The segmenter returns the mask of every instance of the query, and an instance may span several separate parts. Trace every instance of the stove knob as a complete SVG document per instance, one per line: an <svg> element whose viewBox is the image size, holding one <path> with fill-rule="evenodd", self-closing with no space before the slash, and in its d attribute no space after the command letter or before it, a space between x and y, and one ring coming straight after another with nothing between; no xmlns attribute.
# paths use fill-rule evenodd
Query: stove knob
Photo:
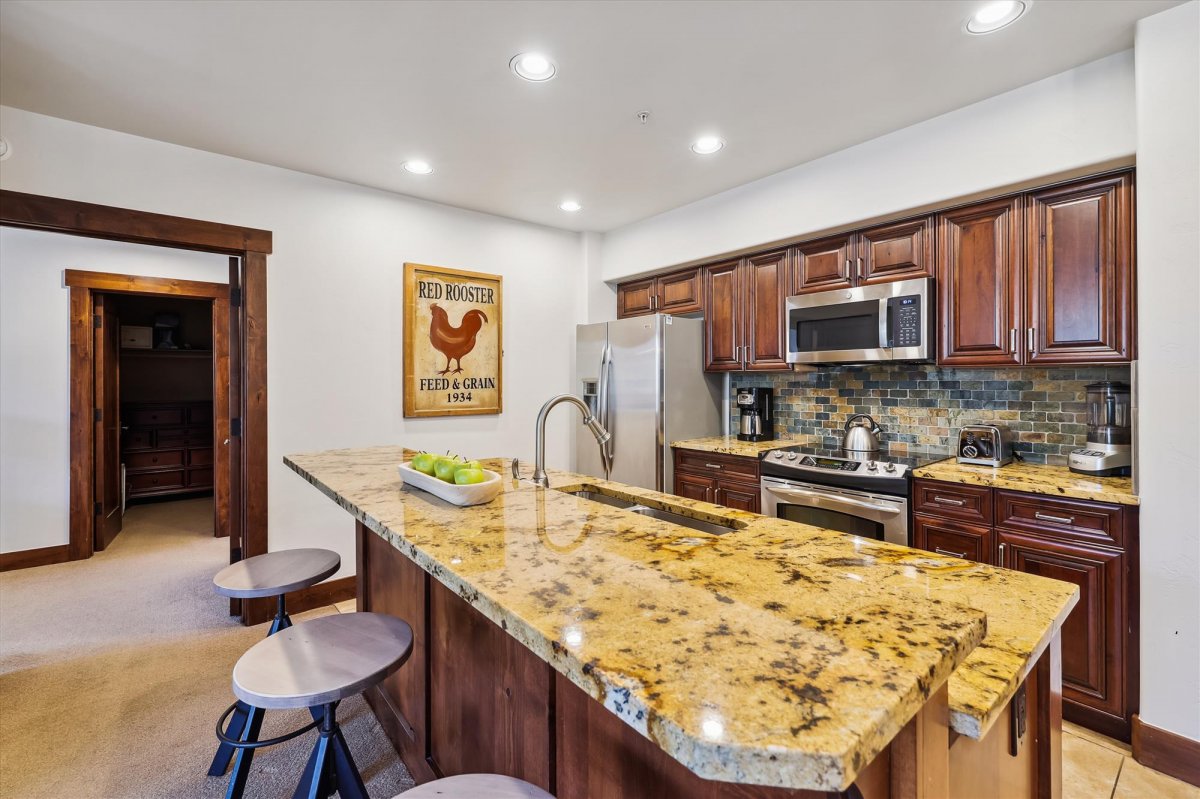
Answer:
<svg viewBox="0 0 1200 799"><path fill-rule="evenodd" d="M796 453L789 453L787 457L789 461L793 461L797 459L797 457L798 457Z"/></svg>
<svg viewBox="0 0 1200 799"><path fill-rule="evenodd" d="M896 467L894 463L890 462L886 464L886 471L890 473L894 473L896 471Z"/></svg>
<svg viewBox="0 0 1200 799"><path fill-rule="evenodd" d="M777 459L782 459L785 453L781 452L775 452L773 456Z"/></svg>
<svg viewBox="0 0 1200 799"><path fill-rule="evenodd" d="M874 461L867 461L867 470L873 472L877 470L878 464Z"/></svg>

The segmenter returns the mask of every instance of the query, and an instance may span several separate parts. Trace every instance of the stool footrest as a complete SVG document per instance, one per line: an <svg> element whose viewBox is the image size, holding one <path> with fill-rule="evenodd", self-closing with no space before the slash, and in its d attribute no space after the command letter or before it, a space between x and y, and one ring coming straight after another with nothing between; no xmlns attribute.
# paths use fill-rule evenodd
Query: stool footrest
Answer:
<svg viewBox="0 0 1200 799"><path fill-rule="evenodd" d="M318 727L320 723L319 717L301 728L271 739L252 741L244 741L228 736L223 729L226 719L238 708L239 702L233 702L219 718L216 727L216 735L221 742L237 749L256 749L276 745L290 740Z"/></svg>

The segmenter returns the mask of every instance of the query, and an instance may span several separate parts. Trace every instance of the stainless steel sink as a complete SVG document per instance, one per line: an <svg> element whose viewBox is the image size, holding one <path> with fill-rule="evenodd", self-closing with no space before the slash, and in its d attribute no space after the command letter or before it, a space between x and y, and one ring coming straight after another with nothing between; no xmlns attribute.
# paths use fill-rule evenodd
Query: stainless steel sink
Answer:
<svg viewBox="0 0 1200 799"><path fill-rule="evenodd" d="M670 511L638 504L632 501L589 490L579 490L566 493L588 500L648 517L664 521L701 532L720 535L739 529L733 523L725 524L701 520Z"/></svg>

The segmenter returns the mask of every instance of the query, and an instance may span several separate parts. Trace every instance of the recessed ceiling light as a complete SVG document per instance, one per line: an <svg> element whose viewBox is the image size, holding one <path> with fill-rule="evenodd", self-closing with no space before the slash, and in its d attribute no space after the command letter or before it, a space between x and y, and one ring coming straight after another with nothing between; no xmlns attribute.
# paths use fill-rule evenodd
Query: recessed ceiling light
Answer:
<svg viewBox="0 0 1200 799"><path fill-rule="evenodd" d="M561 210L569 212L575 212L580 211L582 207L579 202L572 200L564 200L559 206Z"/></svg>
<svg viewBox="0 0 1200 799"><path fill-rule="evenodd" d="M725 141L719 137L713 136L703 136L696 140L691 146L691 150L695 153L705 155L716 153L725 146Z"/></svg>
<svg viewBox="0 0 1200 799"><path fill-rule="evenodd" d="M425 175L434 172L433 167L426 161L418 159L411 159L403 163L403 168L407 171L414 174Z"/></svg>
<svg viewBox="0 0 1200 799"><path fill-rule="evenodd" d="M1025 13L1032 4L1032 0L997 0L981 6L966 23L965 28L967 33L979 35L995 32L1013 23Z"/></svg>
<svg viewBox="0 0 1200 799"><path fill-rule="evenodd" d="M509 62L510 69L517 75L526 80L534 82L541 82L548 81L556 75L556 66L548 57L537 53L523 53L515 56Z"/></svg>

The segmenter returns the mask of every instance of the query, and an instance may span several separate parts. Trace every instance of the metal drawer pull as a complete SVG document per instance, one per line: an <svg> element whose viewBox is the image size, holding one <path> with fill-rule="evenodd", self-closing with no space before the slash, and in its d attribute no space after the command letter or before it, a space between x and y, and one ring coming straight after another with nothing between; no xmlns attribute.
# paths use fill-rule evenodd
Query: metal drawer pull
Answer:
<svg viewBox="0 0 1200 799"><path fill-rule="evenodd" d="M1046 514L1039 512L1035 512L1034 517L1039 520L1059 523L1064 524L1074 524L1074 517L1065 517Z"/></svg>
<svg viewBox="0 0 1200 799"><path fill-rule="evenodd" d="M965 502L962 500L956 500L939 496L935 496L932 500L936 503L958 506L964 506Z"/></svg>
<svg viewBox="0 0 1200 799"><path fill-rule="evenodd" d="M999 557L997 565L1003 566L1005 562L1006 550L1006 543L1000 543L998 546L998 551Z"/></svg>
<svg viewBox="0 0 1200 799"><path fill-rule="evenodd" d="M708 468L717 469L721 469L723 468L721 464L707 463L704 465Z"/></svg>
<svg viewBox="0 0 1200 799"><path fill-rule="evenodd" d="M937 547L935 547L935 553L954 557L962 559L966 559L966 553L960 553L947 550Z"/></svg>

